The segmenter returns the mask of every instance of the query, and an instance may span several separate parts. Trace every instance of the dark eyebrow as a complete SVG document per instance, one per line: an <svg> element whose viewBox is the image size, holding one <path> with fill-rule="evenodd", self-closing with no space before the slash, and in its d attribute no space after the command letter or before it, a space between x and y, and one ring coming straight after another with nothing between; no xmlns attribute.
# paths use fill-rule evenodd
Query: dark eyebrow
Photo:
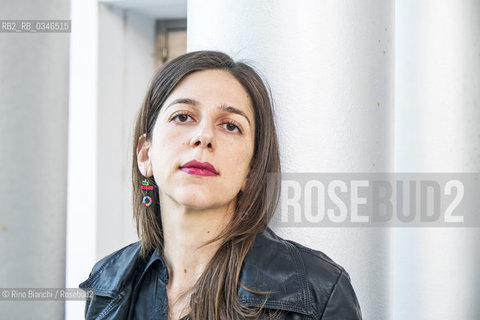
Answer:
<svg viewBox="0 0 480 320"><path fill-rule="evenodd" d="M242 116L246 119L249 124L250 125L251 125L250 121L247 115L241 110L232 106L222 105L218 108L225 112L237 114Z"/></svg>
<svg viewBox="0 0 480 320"><path fill-rule="evenodd" d="M198 102L196 100L188 98L178 98L180 99L176 99L169 104L165 109L166 109L173 105L178 104L186 104L194 106L197 106L198 104Z"/></svg>
<svg viewBox="0 0 480 320"><path fill-rule="evenodd" d="M224 105L220 105L219 109L225 112L237 114L243 116L247 121L250 126L252 124L251 123L247 115L241 110L232 106ZM178 104L185 104L197 107L199 105L198 101L188 98L178 98L171 102L165 109L166 109L173 105Z"/></svg>

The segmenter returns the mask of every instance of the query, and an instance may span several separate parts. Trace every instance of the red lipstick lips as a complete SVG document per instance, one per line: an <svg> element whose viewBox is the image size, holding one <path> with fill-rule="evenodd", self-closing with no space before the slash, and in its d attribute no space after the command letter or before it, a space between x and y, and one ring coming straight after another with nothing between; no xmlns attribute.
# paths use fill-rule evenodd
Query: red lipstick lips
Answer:
<svg viewBox="0 0 480 320"><path fill-rule="evenodd" d="M180 167L180 170L189 174L203 176L215 176L217 175L217 171L215 170L214 166L207 162L202 163L195 160L193 160L186 163Z"/></svg>

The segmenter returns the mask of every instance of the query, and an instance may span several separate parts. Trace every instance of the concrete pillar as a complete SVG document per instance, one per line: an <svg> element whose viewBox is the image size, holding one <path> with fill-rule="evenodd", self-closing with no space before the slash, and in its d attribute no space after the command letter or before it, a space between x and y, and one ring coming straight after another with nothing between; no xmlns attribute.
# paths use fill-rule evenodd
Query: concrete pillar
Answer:
<svg viewBox="0 0 480 320"><path fill-rule="evenodd" d="M480 1L427 0L423 1L396 1L396 9L396 171L404 172L480 172L480 41ZM480 262L480 234L478 228L447 228L435 229L418 228L414 229L397 229L395 233L394 320L456 319L461 320L476 319L480 313L480 282L476 268Z"/></svg>
<svg viewBox="0 0 480 320"><path fill-rule="evenodd" d="M188 17L187 50L213 49L227 52L235 58L251 60L265 76L271 85L276 106L283 172L387 172L393 170L393 61L394 6L392 1L307 1L189 0L188 5ZM325 252L349 271L366 319L388 320L391 314L390 269L391 235L388 229L371 229L283 228L277 230L281 235Z"/></svg>
<svg viewBox="0 0 480 320"><path fill-rule="evenodd" d="M5 288L65 288L65 225L67 173L67 149L69 33L0 33L0 204L0 287ZM0 2L1 19L69 19L69 1L44 0L40 1L12 1ZM64 315L64 301L1 301L0 306L1 319L61 319Z"/></svg>

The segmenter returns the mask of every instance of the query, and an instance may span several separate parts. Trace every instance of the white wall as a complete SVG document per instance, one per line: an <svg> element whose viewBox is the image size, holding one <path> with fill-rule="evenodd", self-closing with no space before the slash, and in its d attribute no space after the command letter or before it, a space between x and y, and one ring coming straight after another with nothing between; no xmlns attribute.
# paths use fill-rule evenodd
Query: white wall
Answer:
<svg viewBox="0 0 480 320"><path fill-rule="evenodd" d="M188 4L187 50L191 51L203 49L214 49L227 52L237 59L249 58L262 71L271 85L276 105L283 172L387 172L393 170L393 62L394 8L392 1L286 1L190 0ZM391 276L391 235L389 229L372 229L283 228L277 231L282 235L325 252L349 271L366 319L388 319L391 312Z"/></svg>
<svg viewBox="0 0 480 320"><path fill-rule="evenodd" d="M155 26L154 19L132 11L99 5L99 34L98 101L98 146L98 197L104 199L97 202L97 258L100 258L134 241L138 241L132 213L131 196L131 155L132 137L136 113L140 107L154 69L154 32Z"/></svg>

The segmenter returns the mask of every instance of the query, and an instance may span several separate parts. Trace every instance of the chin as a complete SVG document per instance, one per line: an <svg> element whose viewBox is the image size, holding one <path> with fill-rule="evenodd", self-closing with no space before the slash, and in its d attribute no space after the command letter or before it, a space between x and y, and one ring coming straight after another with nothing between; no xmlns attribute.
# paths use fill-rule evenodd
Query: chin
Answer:
<svg viewBox="0 0 480 320"><path fill-rule="evenodd" d="M195 210L201 210L216 209L228 206L231 201L223 201L213 200L212 197L208 197L208 196L204 194L200 196L193 196L181 197L177 198L177 203L187 208Z"/></svg>

